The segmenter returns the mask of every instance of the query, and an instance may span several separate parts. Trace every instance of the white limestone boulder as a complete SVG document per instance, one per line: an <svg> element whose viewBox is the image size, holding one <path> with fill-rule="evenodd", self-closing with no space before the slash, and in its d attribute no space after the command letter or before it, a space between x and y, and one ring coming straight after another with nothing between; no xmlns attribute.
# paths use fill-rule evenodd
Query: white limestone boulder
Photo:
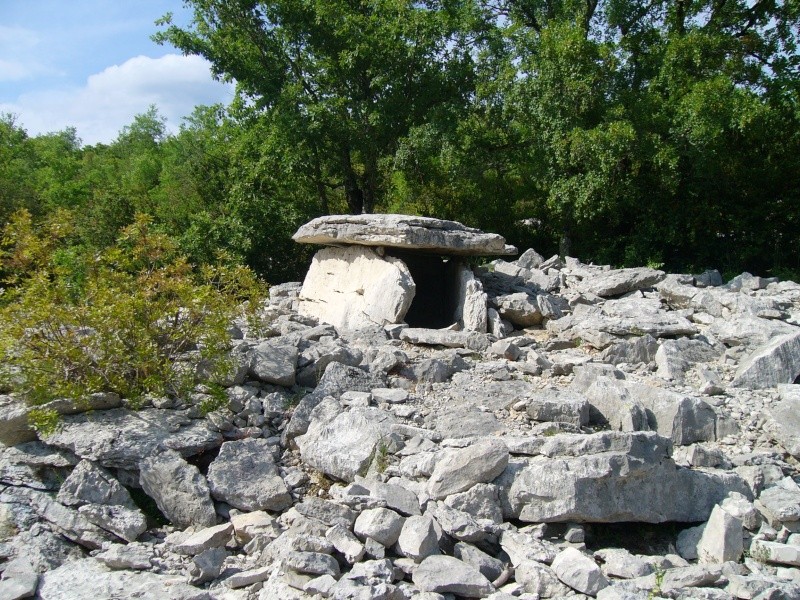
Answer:
<svg viewBox="0 0 800 600"><path fill-rule="evenodd" d="M326 248L317 252L308 271L300 293L298 311L301 315L311 316L344 330L356 330L368 327L402 322L416 292L416 285L407 266L400 259L382 255L376 250L361 245L342 248Z"/></svg>

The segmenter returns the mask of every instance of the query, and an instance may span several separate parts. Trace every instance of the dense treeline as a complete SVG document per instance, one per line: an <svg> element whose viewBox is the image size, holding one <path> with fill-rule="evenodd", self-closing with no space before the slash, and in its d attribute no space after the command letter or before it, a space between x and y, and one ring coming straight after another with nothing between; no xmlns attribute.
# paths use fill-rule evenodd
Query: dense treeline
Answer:
<svg viewBox="0 0 800 600"><path fill-rule="evenodd" d="M77 217L76 246L103 248L140 214L146 212L194 263L211 263L220 249L244 262L272 282L301 276L308 253L289 239L298 224L320 214L343 212L405 212L448 218L504 234L512 243L618 265L658 264L677 272L715 268L781 274L800 271L800 55L797 48L800 6L796 0L278 0L191 0L195 21L183 30L165 17L155 38L209 59L217 76L237 82L237 99L228 107L199 107L177 134L168 136L156 109L139 116L111 144L83 147L72 130L32 138L8 116L0 124L0 217L5 221L16 208L27 208L37 220L66 208Z"/></svg>

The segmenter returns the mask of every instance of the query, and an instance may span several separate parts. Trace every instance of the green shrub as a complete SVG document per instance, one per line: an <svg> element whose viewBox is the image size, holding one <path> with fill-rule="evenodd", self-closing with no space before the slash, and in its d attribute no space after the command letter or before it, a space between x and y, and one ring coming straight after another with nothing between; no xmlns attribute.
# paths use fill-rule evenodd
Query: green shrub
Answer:
<svg viewBox="0 0 800 600"><path fill-rule="evenodd" d="M183 396L198 383L198 365L212 365L211 371L204 369L208 382L224 379L232 367L228 329L233 318L242 315L243 300L254 309L259 306L264 289L248 269L224 261L196 270L179 254L174 240L154 230L150 218L139 214L132 225L123 230L116 244L99 253L73 244L70 213L62 213L36 228L28 212L17 212L3 231L0 263L6 288L0 298L0 345L2 382L35 406L62 396L80 400L95 392L114 391L134 404L148 394Z"/></svg>

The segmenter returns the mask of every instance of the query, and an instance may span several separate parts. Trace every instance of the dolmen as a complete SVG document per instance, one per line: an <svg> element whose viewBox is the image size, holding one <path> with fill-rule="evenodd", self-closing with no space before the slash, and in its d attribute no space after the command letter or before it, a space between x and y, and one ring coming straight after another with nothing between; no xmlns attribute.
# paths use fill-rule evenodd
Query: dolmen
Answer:
<svg viewBox="0 0 800 600"><path fill-rule="evenodd" d="M302 286L299 298L299 312L330 324L341 330L356 330L369 327L405 323L412 327L440 329L448 327L482 333L487 332L487 296L469 264L469 258L514 255L518 249L507 244L502 236L474 229L457 222L432 218L395 214L364 214L360 215L334 215L317 218L299 228L292 238L299 243L318 244L327 246L317 252Z"/></svg>

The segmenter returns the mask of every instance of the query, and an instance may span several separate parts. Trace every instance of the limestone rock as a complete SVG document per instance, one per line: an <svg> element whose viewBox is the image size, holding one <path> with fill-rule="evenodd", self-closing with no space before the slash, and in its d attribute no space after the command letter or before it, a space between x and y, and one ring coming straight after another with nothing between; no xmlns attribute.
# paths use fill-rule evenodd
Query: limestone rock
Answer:
<svg viewBox="0 0 800 600"><path fill-rule="evenodd" d="M350 367L334 361L328 365L317 386L313 392L303 397L294 409L291 419L283 433L281 441L285 446L293 443L294 438L305 433L309 426L311 413L318 404L325 398L329 396L338 399L346 391L370 392L373 388L385 387L386 383L384 376L375 373L371 373L356 367Z"/></svg>
<svg viewBox="0 0 800 600"><path fill-rule="evenodd" d="M529 417L534 421L551 422L565 422L580 427L587 425L589 421L590 409L589 403L585 397L568 391L554 390L547 390L533 395L529 400L526 410Z"/></svg>
<svg viewBox="0 0 800 600"><path fill-rule="evenodd" d="M772 406L767 409L776 424L776 440L791 454L796 458L800 458L800 384L785 384L778 386L780 401L777 405Z"/></svg>
<svg viewBox="0 0 800 600"><path fill-rule="evenodd" d="M704 529L700 540L697 546L697 555L701 563L721 563L729 561L738 561L743 551L743 529L741 520L728 514L719 506L715 506Z"/></svg>
<svg viewBox="0 0 800 600"><path fill-rule="evenodd" d="M800 546L785 544L763 540L753 540L750 551L751 555L761 557L768 562L789 565L796 567L800 567Z"/></svg>
<svg viewBox="0 0 800 600"><path fill-rule="evenodd" d="M758 389L774 387L780 384L793 383L800 374L800 329L796 332L777 337L758 349L740 364L733 382L733 386L751 389Z"/></svg>
<svg viewBox="0 0 800 600"><path fill-rule="evenodd" d="M318 244L356 244L360 245L436 251L441 254L486 256L493 255L516 254L516 249L505 245L505 240L500 235L484 233L456 222L432 218L393 214L365 214L361 215L332 215L317 218L300 227L293 237L296 242Z"/></svg>
<svg viewBox="0 0 800 600"><path fill-rule="evenodd" d="M411 516L406 519L401 530L396 546L399 553L404 556L418 562L432 555L439 554L438 539L433 519L429 516Z"/></svg>
<svg viewBox="0 0 800 600"><path fill-rule="evenodd" d="M466 491L476 484L490 482L502 473L508 463L509 455L507 447L499 440L495 438L488 438L479 440L464 448L451 450L437 463L428 483L428 491L433 498L440 499L452 494Z"/></svg>
<svg viewBox="0 0 800 600"><path fill-rule="evenodd" d="M483 351L488 347L489 343L485 335L472 331L458 331L422 328L407 328L402 330L400 335L400 339L415 344L442 346L453 348L467 348L478 351Z"/></svg>
<svg viewBox="0 0 800 600"><path fill-rule="evenodd" d="M473 545L463 542L457 542L454 547L453 552L453 556L458 559L477 568L480 573L490 581L495 581L502 573L505 567L503 561L490 556ZM519 574L519 566L516 573Z"/></svg>
<svg viewBox="0 0 800 600"><path fill-rule="evenodd" d="M416 293L416 285L406 264L397 258L381 255L373 249L362 247L328 248L318 251L305 278L299 299L299 314L313 316L342 330L356 330L363 327L402 322Z"/></svg>
<svg viewBox="0 0 800 600"><path fill-rule="evenodd" d="M79 507L78 512L90 522L104 529L129 542L133 542L147 530L147 519L139 509L118 505L88 504Z"/></svg>
<svg viewBox="0 0 800 600"><path fill-rule="evenodd" d="M424 560L414 572L413 577L414 584L425 592L449 593L468 598L483 598L494 592L494 588L488 580L476 568L453 557L447 556L430 556Z"/></svg>
<svg viewBox="0 0 800 600"><path fill-rule="evenodd" d="M153 548L140 543L133 543L129 544L112 544L94 557L111 569L122 569L147 570L152 567L151 560L154 555Z"/></svg>
<svg viewBox="0 0 800 600"><path fill-rule="evenodd" d="M44 439L49 444L68 449L80 457L108 467L134 470L138 468L140 462L158 449L165 448L174 450L186 457L219 446L222 442L222 435L209 430L202 421L192 420L178 411L153 409L134 411L122 408L62 417L61 424L58 430Z"/></svg>
<svg viewBox="0 0 800 600"><path fill-rule="evenodd" d="M601 565L601 569L604 575L608 577L613 577L629 579L646 576L654 571L653 566L645 561L641 558L633 555L627 550L620 548L607 548L595 552L594 556L602 561Z"/></svg>
<svg viewBox="0 0 800 600"><path fill-rule="evenodd" d="M42 575L37 596L43 600L73 600L79 598L117 598L121 600L163 600L167 598L174 600L212 600L209 592L176 580L173 576L161 575L148 572L135 572L120 570L112 570L93 558L88 558L68 563Z"/></svg>
<svg viewBox="0 0 800 600"><path fill-rule="evenodd" d="M365 547L347 528L340 524L336 524L326 532L326 537L333 545L335 549L343 555L349 564L354 564L361 560L365 554Z"/></svg>
<svg viewBox="0 0 800 600"><path fill-rule="evenodd" d="M218 456L210 465L207 477L209 488L213 497L239 509L249 511L265 510L280 511L291 505L291 497L274 461L269 443L263 439L248 439L223 443Z"/></svg>
<svg viewBox="0 0 800 600"><path fill-rule="evenodd" d="M568 586L580 592L594 597L602 589L608 585L608 581L594 561L575 548L565 548L555 558L551 566L557 577Z"/></svg>
<svg viewBox="0 0 800 600"><path fill-rule="evenodd" d="M542 598L547 598L564 596L568 596L571 592L570 588L563 584L552 569L548 566L542 563L535 561L526 559L521 561L515 568L515 581L522 586L527 593L536 595Z"/></svg>
<svg viewBox="0 0 800 600"><path fill-rule="evenodd" d="M635 521L656 523L669 521L698 522L707 519L713 507L732 490L748 494L746 484L737 475L680 469L668 458L669 440L650 432L626 433L601 432L597 434L572 436L557 435L549 439L542 451L547 455L524 459L512 457L505 472L495 483L500 486L504 516L531 522L614 522Z"/></svg>
<svg viewBox="0 0 800 600"><path fill-rule="evenodd" d="M250 354L249 372L254 377L265 382L288 387L294 385L295 381L298 356L297 346L283 342L264 341L253 348Z"/></svg>
<svg viewBox="0 0 800 600"><path fill-rule="evenodd" d="M389 435L389 427L395 420L390 414L375 408L357 408L341 413L328 423L321 424L313 423L305 435L295 438L304 461L328 475L347 481L352 481L356 475L363 475L373 458L380 440Z"/></svg>
<svg viewBox="0 0 800 600"><path fill-rule="evenodd" d="M354 533L363 539L369 537L380 543L384 546L389 547L396 543L400 535L405 519L389 508L379 508L365 510L359 514L354 525Z"/></svg>
<svg viewBox="0 0 800 600"><path fill-rule="evenodd" d="M618 296L635 290L644 289L652 287L664 279L666 274L662 271L644 267L636 268L614 269L599 273L583 279L580 285L580 289L602 297L609 297Z"/></svg>
<svg viewBox="0 0 800 600"><path fill-rule="evenodd" d="M460 316L460 323L464 330L486 333L488 325L487 296L479 279L475 278L471 269L464 266L459 269L458 280L458 288L455 296L460 299L455 311L455 316Z"/></svg>
<svg viewBox="0 0 800 600"><path fill-rule="evenodd" d="M87 460L82 460L73 470L63 483L57 497L58 501L68 506L80 506L84 504L97 504L120 505L130 508L136 508L129 493L109 471Z"/></svg>
<svg viewBox="0 0 800 600"><path fill-rule="evenodd" d="M207 527L216 524L216 515L206 480L195 466L188 463L174 450L166 450L142 461L140 465L140 482L145 492L154 499L161 512L177 527L185 528L191 526Z"/></svg>
<svg viewBox="0 0 800 600"><path fill-rule="evenodd" d="M693 364L708 362L715 359L721 355L722 351L703 340L697 339L680 338L676 340L666 340L660 346L655 356L655 361L658 368L657 374L661 377L679 382L684 381L686 373Z"/></svg>

